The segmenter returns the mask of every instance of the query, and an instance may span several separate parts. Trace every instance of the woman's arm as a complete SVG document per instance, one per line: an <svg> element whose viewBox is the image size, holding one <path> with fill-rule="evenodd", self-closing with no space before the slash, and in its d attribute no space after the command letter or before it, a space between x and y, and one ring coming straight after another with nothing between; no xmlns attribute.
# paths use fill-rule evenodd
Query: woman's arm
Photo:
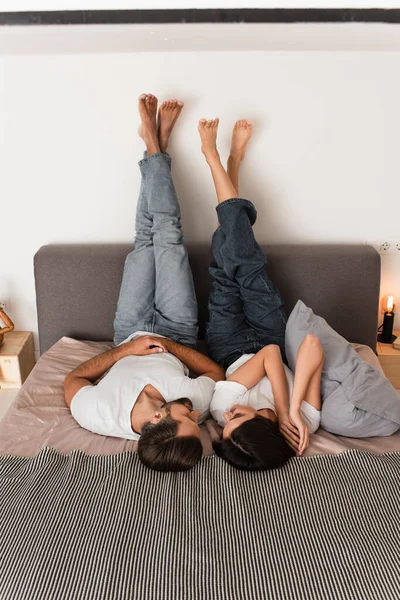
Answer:
<svg viewBox="0 0 400 600"><path fill-rule="evenodd" d="M234 381L242 384L248 389L250 389L260 382L265 375L269 378L271 385L274 398L276 411L278 415L289 410L288 388L286 376L282 359L279 347L273 344L266 346L253 357L228 377L227 381Z"/></svg>
<svg viewBox="0 0 400 600"><path fill-rule="evenodd" d="M318 338L314 335L308 334L303 341L297 353L293 388L289 413L280 419L280 427L283 434L292 448L296 450L298 455L302 454L309 444L309 431L301 415L300 408L304 400L320 411L321 406L320 383L324 357L324 353Z"/></svg>

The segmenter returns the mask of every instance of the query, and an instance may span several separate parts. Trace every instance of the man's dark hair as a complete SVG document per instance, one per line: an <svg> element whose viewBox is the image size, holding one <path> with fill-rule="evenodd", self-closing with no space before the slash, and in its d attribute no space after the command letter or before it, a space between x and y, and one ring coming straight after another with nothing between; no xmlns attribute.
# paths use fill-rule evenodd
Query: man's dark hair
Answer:
<svg viewBox="0 0 400 600"><path fill-rule="evenodd" d="M266 470L275 469L283 466L295 453L288 445L284 437L280 432L277 424L261 416L257 416L246 421L234 430L229 438L214 442L213 447L217 455L238 469L247 470Z"/></svg>
<svg viewBox="0 0 400 600"><path fill-rule="evenodd" d="M149 422L142 427L141 435L138 445L138 452L141 462L152 469L160 471L182 471L187 470L193 467L200 461L203 451L200 439L194 436L183 436L177 437L178 426L178 422L170 416L170 406L166 406L167 415L157 423L153 424ZM184 398L167 404L179 403L184 404L189 401Z"/></svg>

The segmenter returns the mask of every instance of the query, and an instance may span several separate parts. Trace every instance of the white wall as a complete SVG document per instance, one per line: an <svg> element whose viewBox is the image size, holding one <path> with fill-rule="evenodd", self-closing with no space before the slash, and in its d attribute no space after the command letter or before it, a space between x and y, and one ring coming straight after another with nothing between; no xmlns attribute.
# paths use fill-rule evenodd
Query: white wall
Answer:
<svg viewBox="0 0 400 600"><path fill-rule="evenodd" d="M0 239L0 296L11 300L11 315L18 329L37 331L32 260L40 245L57 242L127 242L133 240L135 207L139 186L139 173L136 163L143 149L137 134L136 97L142 92L154 92L161 100L179 96L186 104L171 145L176 185L181 199L184 229L187 241L208 241L215 225L213 185L198 144L197 123L199 118L221 116L219 140L222 156L227 156L231 127L237 118L251 118L255 130L242 171L242 194L252 199L260 210L256 230L260 242L363 242L374 237L400 238L399 178L400 100L400 52L260 52L94 53L64 55L0 56L0 195L2 223ZM393 293L400 304L400 257L384 257L382 294Z"/></svg>

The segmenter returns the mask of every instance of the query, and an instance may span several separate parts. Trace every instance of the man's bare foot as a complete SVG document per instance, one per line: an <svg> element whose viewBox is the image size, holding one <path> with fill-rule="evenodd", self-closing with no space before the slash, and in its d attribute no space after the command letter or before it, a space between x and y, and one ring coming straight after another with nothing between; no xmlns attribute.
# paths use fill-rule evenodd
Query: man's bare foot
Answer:
<svg viewBox="0 0 400 600"><path fill-rule="evenodd" d="M159 109L158 114L157 130L160 148L164 152L167 148L170 135L184 105L183 101L175 100L168 100L164 102Z"/></svg>
<svg viewBox="0 0 400 600"><path fill-rule="evenodd" d="M207 161L215 157L220 158L217 150L216 143L219 120L219 118L212 120L200 119L198 126L202 144L201 149L205 156Z"/></svg>
<svg viewBox="0 0 400 600"><path fill-rule="evenodd" d="M246 120L240 120L236 122L233 130L231 147L230 154L230 158L239 161L239 162L243 160L247 144L252 134L252 124Z"/></svg>
<svg viewBox="0 0 400 600"><path fill-rule="evenodd" d="M139 135L144 141L149 155L160 151L156 127L156 123L157 105L158 101L156 97L150 94L142 94L139 98L138 106L139 108L139 114L141 118L141 123L138 131Z"/></svg>

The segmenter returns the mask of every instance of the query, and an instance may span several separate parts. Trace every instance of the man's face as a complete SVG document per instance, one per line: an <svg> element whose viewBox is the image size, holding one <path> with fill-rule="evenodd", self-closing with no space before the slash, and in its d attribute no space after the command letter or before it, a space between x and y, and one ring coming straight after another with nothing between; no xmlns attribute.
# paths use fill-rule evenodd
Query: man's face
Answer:
<svg viewBox="0 0 400 600"><path fill-rule="evenodd" d="M200 430L197 423L201 413L192 409L192 404L190 400L187 399L183 400L178 400L167 403L164 404L161 410L163 417L170 416L178 423L178 430L177 437L181 437L192 436L200 438Z"/></svg>

